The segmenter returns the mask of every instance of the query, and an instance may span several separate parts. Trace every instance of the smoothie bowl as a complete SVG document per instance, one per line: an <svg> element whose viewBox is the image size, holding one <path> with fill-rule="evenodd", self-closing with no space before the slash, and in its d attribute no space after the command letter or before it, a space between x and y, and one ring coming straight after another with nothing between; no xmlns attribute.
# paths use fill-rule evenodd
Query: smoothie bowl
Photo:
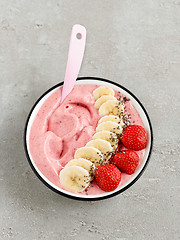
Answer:
<svg viewBox="0 0 180 240"><path fill-rule="evenodd" d="M80 200L98 200L108 198L116 195L124 191L137 181L146 167L150 157L153 139L151 122L145 109L141 103L129 90L114 82L104 79L92 77L83 77L77 79L76 86L60 106L60 101L63 83L57 84L42 95L37 101L30 112L26 123L24 137L24 143L26 155L30 165L35 173L42 182L51 189L56 192L67 197Z"/></svg>

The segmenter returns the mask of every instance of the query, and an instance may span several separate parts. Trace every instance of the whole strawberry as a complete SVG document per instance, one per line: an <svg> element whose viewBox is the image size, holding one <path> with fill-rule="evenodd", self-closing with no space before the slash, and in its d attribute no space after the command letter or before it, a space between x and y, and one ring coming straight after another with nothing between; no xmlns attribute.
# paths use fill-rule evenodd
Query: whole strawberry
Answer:
<svg viewBox="0 0 180 240"><path fill-rule="evenodd" d="M127 127L121 136L120 140L121 140L123 144L126 148L131 149L137 151L144 149L147 145L147 136L145 130L142 126L136 125L131 125Z"/></svg>
<svg viewBox="0 0 180 240"><path fill-rule="evenodd" d="M134 173L135 170L138 165L139 161L139 157L137 153L132 150L124 150L126 151L119 152L115 154L111 160L121 171L126 173L130 175Z"/></svg>
<svg viewBox="0 0 180 240"><path fill-rule="evenodd" d="M121 173L119 169L115 166L111 164L105 164L107 165L102 165L97 167L95 171L95 179L98 186L103 190L107 192L115 190L118 186L120 182L121 178Z"/></svg>

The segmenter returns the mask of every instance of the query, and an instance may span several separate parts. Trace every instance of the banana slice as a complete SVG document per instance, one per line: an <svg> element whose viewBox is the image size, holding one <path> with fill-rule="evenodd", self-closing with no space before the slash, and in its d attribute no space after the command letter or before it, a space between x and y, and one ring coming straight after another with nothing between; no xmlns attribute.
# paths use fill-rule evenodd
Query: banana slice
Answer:
<svg viewBox="0 0 180 240"><path fill-rule="evenodd" d="M103 117L99 120L98 124L103 123L101 122L111 121L115 122L121 125L121 127L124 127L124 123L122 119L121 120L118 116L112 115L108 115Z"/></svg>
<svg viewBox="0 0 180 240"><path fill-rule="evenodd" d="M124 107L120 101L116 100L109 100L107 101L101 105L101 107L99 109L99 114L102 115L114 115L119 117L122 118L123 116L124 111Z"/></svg>
<svg viewBox="0 0 180 240"><path fill-rule="evenodd" d="M95 165L90 161L86 159L80 158L78 159L74 159L68 162L65 167L75 166L79 166L85 169L89 172L90 177L90 181L92 181L94 177L94 175Z"/></svg>
<svg viewBox="0 0 180 240"><path fill-rule="evenodd" d="M105 102L109 100L116 100L116 98L110 95L104 95L102 96L96 100L95 104L95 108L98 109L99 109L101 105Z"/></svg>
<svg viewBox="0 0 180 240"><path fill-rule="evenodd" d="M96 148L92 147L86 147L88 146L77 149L74 156L76 159L83 158L88 160L95 164L95 166L96 166L100 165L103 161L103 156L101 152Z"/></svg>
<svg viewBox="0 0 180 240"><path fill-rule="evenodd" d="M60 171L60 176L59 174L60 182L66 189L67 189L73 192L82 192L89 186L90 180L89 172L85 169L79 166L69 166L71 167L66 167Z"/></svg>
<svg viewBox="0 0 180 240"><path fill-rule="evenodd" d="M108 141L101 139L95 139L90 141L85 145L88 147L94 147L101 151L101 152L103 155L103 159L106 160L110 159L110 158L112 154L113 149L112 149L111 145Z"/></svg>
<svg viewBox="0 0 180 240"><path fill-rule="evenodd" d="M115 94L113 89L106 86L102 86L97 88L93 91L93 94L95 101L103 95L109 95L114 96L114 94Z"/></svg>
<svg viewBox="0 0 180 240"><path fill-rule="evenodd" d="M118 139L116 134L112 132L104 130L99 132L98 132L94 134L92 138L93 140L96 139L102 139L108 141L111 145L113 149L113 151L115 151L118 145Z"/></svg>
<svg viewBox="0 0 180 240"><path fill-rule="evenodd" d="M120 135L122 133L123 129L120 125L120 124L117 123L112 121L105 121L107 122L103 122L99 124L98 125L96 128L96 132L102 131L104 130L112 132L118 135Z"/></svg>

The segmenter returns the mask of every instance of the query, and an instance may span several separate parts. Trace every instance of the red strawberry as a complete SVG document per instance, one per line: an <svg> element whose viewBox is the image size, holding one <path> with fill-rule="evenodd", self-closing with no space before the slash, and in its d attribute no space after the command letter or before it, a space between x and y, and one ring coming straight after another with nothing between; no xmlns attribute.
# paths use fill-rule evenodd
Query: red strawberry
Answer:
<svg viewBox="0 0 180 240"><path fill-rule="evenodd" d="M97 184L102 190L106 191L106 192L115 190L118 186L120 182L121 178L121 173L117 167L111 164L105 164L107 165L102 165L97 167L95 171L95 179Z"/></svg>
<svg viewBox="0 0 180 240"><path fill-rule="evenodd" d="M120 139L126 148L131 149L137 151L141 150L145 148L147 144L147 138L145 130L142 126L136 125L132 125L127 127L121 136L121 138Z"/></svg>
<svg viewBox="0 0 180 240"><path fill-rule="evenodd" d="M133 174L135 170L138 165L139 161L139 157L137 153L131 150L126 150L115 154L113 158L111 160L121 171L126 173L130 175Z"/></svg>

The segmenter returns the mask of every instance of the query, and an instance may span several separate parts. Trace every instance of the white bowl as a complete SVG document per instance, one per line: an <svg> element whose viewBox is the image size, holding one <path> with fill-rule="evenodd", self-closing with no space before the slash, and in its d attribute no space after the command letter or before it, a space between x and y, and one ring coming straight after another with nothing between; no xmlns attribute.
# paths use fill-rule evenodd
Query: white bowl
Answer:
<svg viewBox="0 0 180 240"><path fill-rule="evenodd" d="M93 77L82 77L78 78L76 84L79 85L93 84L98 85L103 85L108 86L120 92L130 99L132 103L135 107L139 114L143 122L145 128L148 133L148 142L144 158L141 164L137 170L128 181L123 184L113 191L109 192L104 192L103 194L93 195L82 195L74 193L71 193L58 187L48 180L41 172L35 164L30 152L29 147L29 137L32 124L35 118L37 113L46 99L58 88L62 88L63 82L56 85L51 88L44 93L36 102L29 113L25 127L24 136L24 142L25 152L30 165L35 173L42 182L48 187L54 191L60 194L70 198L81 200L99 200L111 197L116 195L124 191L134 184L139 178L142 174L146 167L149 160L152 149L153 135L151 123L148 115L145 109L142 104L137 98L134 94L132 94L129 90L115 82L105 79Z"/></svg>

